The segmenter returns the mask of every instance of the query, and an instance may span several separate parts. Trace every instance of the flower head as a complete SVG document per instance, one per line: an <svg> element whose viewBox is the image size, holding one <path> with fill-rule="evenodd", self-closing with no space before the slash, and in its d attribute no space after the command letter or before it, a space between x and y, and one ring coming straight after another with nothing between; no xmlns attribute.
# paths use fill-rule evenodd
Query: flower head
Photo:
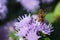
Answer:
<svg viewBox="0 0 60 40"><path fill-rule="evenodd" d="M22 0L18 1L20 0L16 0L21 3L25 10L26 8L28 12L32 12L38 9L39 7L39 0Z"/></svg>
<svg viewBox="0 0 60 40"><path fill-rule="evenodd" d="M37 35L36 32L35 33L32 29L28 35L27 37L26 35L26 39L29 40L39 40L37 39L41 37Z"/></svg>
<svg viewBox="0 0 60 40"><path fill-rule="evenodd" d="M27 40L38 40L39 37L42 37L37 35L37 31L41 31L43 33L48 35L53 31L51 25L50 24L48 25L47 26L46 22L40 23L40 21L39 23L37 19L36 21L34 16L31 17L32 16L24 16L26 17L23 16L22 20L20 17L18 18L19 22L16 22L15 25L17 27L14 27L18 30L17 35L18 36L22 37L25 36ZM33 17L33 19L31 18ZM36 17L37 17L37 16L36 15Z"/></svg>
<svg viewBox="0 0 60 40"><path fill-rule="evenodd" d="M0 19L4 19L6 17L7 11L7 7L6 6L7 0L0 0Z"/></svg>
<svg viewBox="0 0 60 40"><path fill-rule="evenodd" d="M47 25L46 22L40 23L41 22L37 22L36 25L39 25L37 27L38 31L42 32L44 34L50 35L53 30L54 32L52 25L50 24Z"/></svg>
<svg viewBox="0 0 60 40"><path fill-rule="evenodd" d="M19 30L18 32L19 36L25 36L26 33L28 29L28 24L30 23L31 19L30 15L26 16L25 14L25 18L23 15L21 19L20 15L18 19L20 21L18 22L17 22L13 25L17 26L15 27L18 31L19 28L20 32Z"/></svg>

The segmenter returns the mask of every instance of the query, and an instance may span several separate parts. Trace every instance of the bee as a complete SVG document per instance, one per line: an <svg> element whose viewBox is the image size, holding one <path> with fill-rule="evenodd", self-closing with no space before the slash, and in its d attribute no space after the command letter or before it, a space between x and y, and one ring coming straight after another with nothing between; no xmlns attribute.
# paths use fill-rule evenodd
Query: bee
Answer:
<svg viewBox="0 0 60 40"><path fill-rule="evenodd" d="M43 9L40 9L38 12L38 20L40 23L44 22L44 19L45 15Z"/></svg>

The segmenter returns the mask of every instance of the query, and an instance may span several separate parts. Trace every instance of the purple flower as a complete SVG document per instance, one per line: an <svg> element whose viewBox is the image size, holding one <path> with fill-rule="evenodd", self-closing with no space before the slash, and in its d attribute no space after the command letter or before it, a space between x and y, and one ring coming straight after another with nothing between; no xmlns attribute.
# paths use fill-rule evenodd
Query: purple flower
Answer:
<svg viewBox="0 0 60 40"><path fill-rule="evenodd" d="M21 3L25 10L26 8L28 12L32 12L38 9L39 7L39 0L16 0Z"/></svg>
<svg viewBox="0 0 60 40"><path fill-rule="evenodd" d="M51 32L54 31L52 25L50 24L47 25L46 22L44 22L40 24L40 22L36 21L36 24L35 25L37 30L40 31L45 34L50 35Z"/></svg>
<svg viewBox="0 0 60 40"><path fill-rule="evenodd" d="M7 4L7 0L0 0L0 19L4 19L5 18L7 13L7 9L6 4Z"/></svg>
<svg viewBox="0 0 60 40"><path fill-rule="evenodd" d="M27 40L38 40L38 38L42 36L39 36L35 33L37 33L37 31L41 31L43 33L48 35L53 31L51 25L50 24L48 25L47 26L46 22L44 22L40 24L41 23L37 21L39 20L34 20L38 17L36 16L37 17L33 16L31 17L30 14L29 16L25 16L24 18L24 15L22 19L21 17L18 18L19 22L17 22L13 25L17 26L15 27L18 32L16 32L17 36L21 37L25 36ZM33 20L32 18L33 17ZM32 21L32 22L31 23L31 21Z"/></svg>
<svg viewBox="0 0 60 40"><path fill-rule="evenodd" d="M21 19L20 15L18 19L20 22L16 22L14 25L16 26L16 30L20 29L19 30L21 31L18 31L18 35L22 36L26 36L25 35L29 27L28 28L28 24L29 24L31 19L30 15L28 16L25 15L25 18L23 15Z"/></svg>
<svg viewBox="0 0 60 40"><path fill-rule="evenodd" d="M9 28L7 24L7 23L4 25L0 25L0 40L8 40L9 36Z"/></svg>
<svg viewBox="0 0 60 40"><path fill-rule="evenodd" d="M53 25L49 24L48 25L45 23L42 25L41 25L39 30L43 33L49 35L51 35L49 34L53 31L52 28L54 27L50 27Z"/></svg>
<svg viewBox="0 0 60 40"><path fill-rule="evenodd" d="M41 37L37 35L36 32L35 32L32 30L31 30L28 35L27 37L26 35L26 39L29 40L39 40L37 39Z"/></svg>

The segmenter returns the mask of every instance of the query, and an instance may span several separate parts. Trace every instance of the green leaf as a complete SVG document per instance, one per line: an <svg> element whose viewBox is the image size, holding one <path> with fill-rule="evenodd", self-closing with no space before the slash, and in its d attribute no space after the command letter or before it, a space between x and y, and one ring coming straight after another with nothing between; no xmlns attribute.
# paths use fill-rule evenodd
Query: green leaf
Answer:
<svg viewBox="0 0 60 40"><path fill-rule="evenodd" d="M56 18L54 17L53 12L51 13L46 14L45 18L49 23L53 23L54 22Z"/></svg>
<svg viewBox="0 0 60 40"><path fill-rule="evenodd" d="M60 2L57 3L59 4L57 4L55 9L54 12L48 13L45 18L49 23L53 23L56 19L59 15L60 17Z"/></svg>
<svg viewBox="0 0 60 40"><path fill-rule="evenodd" d="M57 16L55 17L60 16L60 3L59 1L54 11L54 16Z"/></svg>
<svg viewBox="0 0 60 40"><path fill-rule="evenodd" d="M14 32L10 32L10 36L14 39L12 40L17 40L18 39L17 35L16 37Z"/></svg>
<svg viewBox="0 0 60 40"><path fill-rule="evenodd" d="M45 40L49 40L51 39L47 37L45 38L43 39Z"/></svg>

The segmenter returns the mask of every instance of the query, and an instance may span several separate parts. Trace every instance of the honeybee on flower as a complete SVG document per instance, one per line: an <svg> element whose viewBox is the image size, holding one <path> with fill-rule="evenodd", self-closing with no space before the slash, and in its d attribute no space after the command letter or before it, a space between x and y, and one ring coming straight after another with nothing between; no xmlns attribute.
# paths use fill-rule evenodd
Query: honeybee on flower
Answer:
<svg viewBox="0 0 60 40"><path fill-rule="evenodd" d="M45 16L43 10L41 10L43 9L39 10L38 15L31 15L33 16L27 15L29 16L25 15L21 17L19 16L18 20L20 21L13 24L17 27L14 28L19 29L17 33L16 32L17 36L23 37L23 36L28 40L38 40L38 38L42 37L37 35L37 31L41 31L43 34L50 35L50 34L53 30L52 31L53 28L51 24L48 24L47 26L45 19L44 18Z"/></svg>
<svg viewBox="0 0 60 40"><path fill-rule="evenodd" d="M44 16L45 17L43 9L40 9L38 12L38 20L41 24L44 20Z"/></svg>

